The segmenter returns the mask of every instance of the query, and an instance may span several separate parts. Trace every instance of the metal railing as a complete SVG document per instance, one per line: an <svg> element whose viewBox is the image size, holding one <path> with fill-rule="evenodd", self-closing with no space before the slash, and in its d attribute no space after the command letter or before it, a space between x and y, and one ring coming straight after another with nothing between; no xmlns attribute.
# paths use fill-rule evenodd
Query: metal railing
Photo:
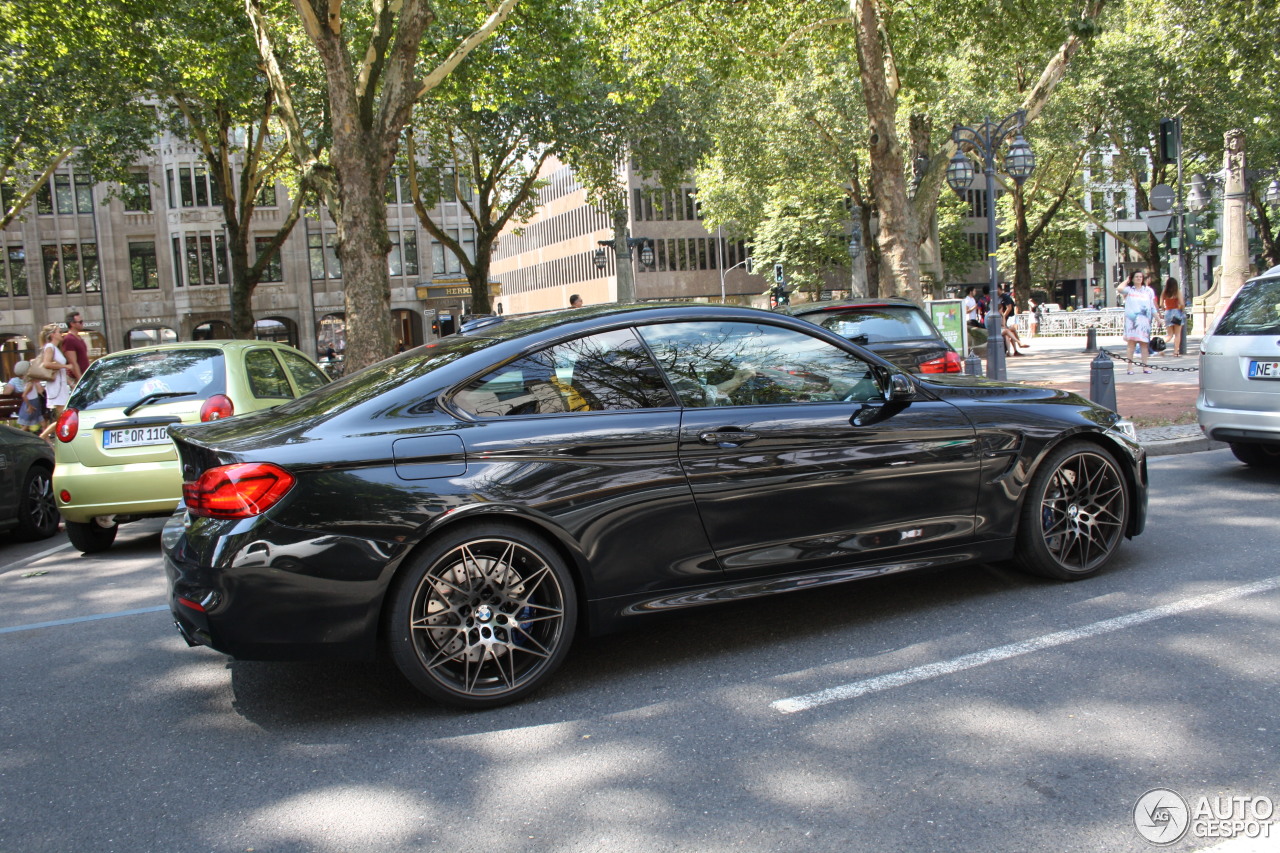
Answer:
<svg viewBox="0 0 1280 853"><path fill-rule="evenodd" d="M1096 328L1098 336L1119 336L1123 334L1124 322L1124 308L1107 308L1098 310L1084 309L1073 311L1047 311L1042 313L1037 334L1041 336L1085 336L1091 326ZM1020 335L1029 334L1032 316L1029 312L1013 316L1011 323ZM1152 333L1163 336L1165 332L1163 323L1158 317L1153 323Z"/></svg>

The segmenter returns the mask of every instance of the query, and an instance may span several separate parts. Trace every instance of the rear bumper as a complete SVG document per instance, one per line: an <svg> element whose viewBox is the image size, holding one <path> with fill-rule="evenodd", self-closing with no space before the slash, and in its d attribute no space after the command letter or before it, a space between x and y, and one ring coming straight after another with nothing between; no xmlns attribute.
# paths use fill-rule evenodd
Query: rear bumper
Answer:
<svg viewBox="0 0 1280 853"><path fill-rule="evenodd" d="M375 656L380 610L394 561L383 544L368 540L283 528L261 518L235 522L187 518L185 512L177 512L166 523L162 536L162 550L169 591L169 606L176 625L187 643L206 646L240 659L267 660L331 658L370 659Z"/></svg>
<svg viewBox="0 0 1280 853"><path fill-rule="evenodd" d="M1202 393L1196 404L1198 422L1205 433L1210 439L1227 442L1242 442L1280 444L1280 412L1261 411L1226 408L1208 405Z"/></svg>
<svg viewBox="0 0 1280 853"><path fill-rule="evenodd" d="M75 462L58 462L53 473L53 486L59 510L65 520L82 523L103 515L165 515L173 512L181 497L181 477L176 460L91 467ZM63 491L71 495L69 502L62 499Z"/></svg>

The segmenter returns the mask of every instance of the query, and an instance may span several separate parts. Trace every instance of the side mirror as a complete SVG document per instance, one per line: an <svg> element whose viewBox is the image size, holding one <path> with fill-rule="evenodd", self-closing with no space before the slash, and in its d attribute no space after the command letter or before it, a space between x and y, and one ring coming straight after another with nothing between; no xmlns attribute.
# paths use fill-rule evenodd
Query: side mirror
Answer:
<svg viewBox="0 0 1280 853"><path fill-rule="evenodd" d="M884 389L884 395L886 402L904 401L912 399L914 393L914 387L911 381L906 375L899 373L894 373L889 376L889 380Z"/></svg>

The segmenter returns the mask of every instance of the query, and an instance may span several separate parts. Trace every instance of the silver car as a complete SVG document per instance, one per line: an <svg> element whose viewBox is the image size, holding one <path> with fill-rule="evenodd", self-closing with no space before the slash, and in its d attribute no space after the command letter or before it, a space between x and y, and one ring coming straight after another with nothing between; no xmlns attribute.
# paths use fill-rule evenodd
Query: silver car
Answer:
<svg viewBox="0 0 1280 853"><path fill-rule="evenodd" d="M1197 401L1197 413L1200 426L1210 438L1227 442L1238 459L1251 466L1280 468L1280 265L1247 282L1235 296L1209 335L1202 339L1199 377L1200 391Z"/></svg>

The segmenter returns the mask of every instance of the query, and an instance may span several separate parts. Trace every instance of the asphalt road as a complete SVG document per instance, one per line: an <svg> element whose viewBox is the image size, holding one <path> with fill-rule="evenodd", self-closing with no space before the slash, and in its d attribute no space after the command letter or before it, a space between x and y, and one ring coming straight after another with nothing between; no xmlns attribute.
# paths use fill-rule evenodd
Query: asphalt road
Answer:
<svg viewBox="0 0 1280 853"><path fill-rule="evenodd" d="M1130 851L1152 849L1134 829L1134 803L1151 788L1172 788L1195 809L1200 797L1280 798L1280 530L1275 519L1280 475L1247 470L1224 450L1152 459L1151 518L1146 535L1126 544L1114 569L1091 581L1061 585L989 566L888 578L687 614L581 645L549 688L520 705L484 713L450 712L421 699L385 669L360 665L239 663L181 643L164 612L157 523L127 527L109 554L86 558L56 544L0 545L0 851L513 851ZM1280 827L1264 821L1273 838L1217 846L1232 853L1280 849ZM1172 850L1214 849L1222 840L1189 835Z"/></svg>

